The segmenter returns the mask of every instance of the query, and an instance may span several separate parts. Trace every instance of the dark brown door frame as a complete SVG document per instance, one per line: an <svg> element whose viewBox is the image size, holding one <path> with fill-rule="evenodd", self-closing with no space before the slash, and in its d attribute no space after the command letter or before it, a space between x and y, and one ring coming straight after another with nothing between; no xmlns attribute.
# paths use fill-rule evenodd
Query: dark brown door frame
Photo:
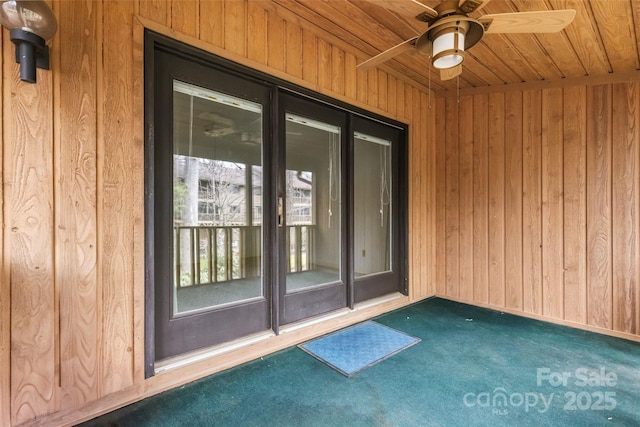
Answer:
<svg viewBox="0 0 640 427"><path fill-rule="evenodd" d="M401 255L406 254L407 231L406 202L406 191L407 185L406 160L407 146L403 130L378 122L366 117L354 116L352 122L351 135L357 132L373 135L392 141L391 150L392 161L391 166L392 181L391 190L392 197L391 206L391 238L392 262L390 272L375 274L369 277L356 278L353 262L354 250L354 244L350 245L351 259L350 274L351 272L350 283L352 287L352 293L353 303L361 302L371 298L398 291L406 294L407 290L406 269L406 257ZM349 172L350 180L350 206L354 206L354 184L355 180L354 147L354 141L351 139ZM350 215L350 224L349 228L351 242L355 242L355 220L354 215Z"/></svg>
<svg viewBox="0 0 640 427"><path fill-rule="evenodd" d="M146 195L145 202L146 240L145 244L146 262L146 326L147 340L145 368L146 375L153 375L153 368L156 361L204 347L223 343L241 336L271 329L270 287L271 265L263 260L263 298L239 303L229 307L177 316L173 315L173 235L172 231L173 217L173 164L173 81L177 80L208 88L232 88L236 95L263 105L263 134L267 132L270 119L270 97L272 86L256 80L239 76L215 66L173 51L148 39L147 48L151 52L147 57L147 72L145 83L153 96L146 96L145 115L146 119L145 176ZM272 240L268 225L273 222L272 196L266 187L263 196L263 255L271 248ZM272 173L267 162L270 140L266 138L263 150L263 175L265 183L272 180Z"/></svg>
<svg viewBox="0 0 640 427"><path fill-rule="evenodd" d="M347 204L347 184L344 173L347 169L348 123L348 115L345 111L284 91L280 91L279 102L279 124L283 124L285 120L285 114L290 112L339 126L342 130L340 138L340 166L341 170L340 193L341 216L340 220L341 234L340 281L317 289L304 290L291 294L286 294L286 266L287 258L285 254L286 248L286 214L284 223L278 228L277 239L280 243L279 248L280 253L278 265L279 273L278 282L279 310L280 315L279 326L348 306L348 284L349 249L350 241L347 227L350 208ZM278 197L282 197L285 202L284 208L286 213L286 180L285 176L286 162L286 137L285 126L281 125L279 130L278 139L278 152L277 187Z"/></svg>
<svg viewBox="0 0 640 427"><path fill-rule="evenodd" d="M154 178L158 173L153 145L158 131L155 120L155 113L166 107L168 101L156 95L157 82L155 52L165 52L187 61L243 78L268 87L269 91L264 130L265 140L264 153L277 153L263 157L263 168L266 182L273 182L279 164L284 164L283 154L276 143L281 132L276 112L280 110L279 99L281 93L288 93L339 109L347 115L346 133L348 143L343 143L342 152L343 188L342 192L344 212L352 212L353 170L353 140L354 122L360 116L393 128L398 133L397 150L398 188L395 193L398 200L396 217L399 222L399 231L396 237L399 279L397 290L407 295L407 271L408 213L408 159L407 126L403 124L344 103L249 68L145 29L145 106L144 121L145 145L145 377L153 377L158 344L156 336L156 281L162 279L166 272L158 267L156 248L166 247L167 238L156 232L158 225L156 206L163 200ZM276 202L276 191L284 195L284 189L273 186L263 186L263 213L264 257L278 252ZM352 277L353 265L351 245L353 222L352 215L343 215L343 238L348 240L342 254L344 266L342 281L348 286L346 305L352 309L355 303L367 298L366 294L359 293L354 287L354 278L344 276L348 271ZM274 292L266 297L270 302L269 314L270 318L269 326L277 335L280 325L285 323L280 314L282 299L279 292ZM286 273L282 259L277 264L263 261L265 292Z"/></svg>

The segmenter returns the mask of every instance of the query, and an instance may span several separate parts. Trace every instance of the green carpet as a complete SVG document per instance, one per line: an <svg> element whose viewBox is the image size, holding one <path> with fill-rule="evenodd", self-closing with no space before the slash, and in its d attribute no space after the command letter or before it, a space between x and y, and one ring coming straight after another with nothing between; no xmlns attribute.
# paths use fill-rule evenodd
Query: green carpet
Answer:
<svg viewBox="0 0 640 427"><path fill-rule="evenodd" d="M347 378L295 347L274 354L161 394L85 423L89 426L398 426L640 426L640 344L523 318L439 299L431 299L379 317L375 321L422 339L419 343L351 378Z"/></svg>

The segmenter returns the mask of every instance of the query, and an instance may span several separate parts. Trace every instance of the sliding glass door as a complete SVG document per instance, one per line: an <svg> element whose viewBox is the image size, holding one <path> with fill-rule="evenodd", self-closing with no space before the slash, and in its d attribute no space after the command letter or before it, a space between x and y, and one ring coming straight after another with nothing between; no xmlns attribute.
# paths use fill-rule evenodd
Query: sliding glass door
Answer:
<svg viewBox="0 0 640 427"><path fill-rule="evenodd" d="M286 324L343 307L347 305L345 229L343 164L346 135L346 116L344 112L284 93L280 98L282 131L280 140L284 158L279 169L279 203L285 214L281 219L278 232L282 268L280 278L281 313L280 324Z"/></svg>
<svg viewBox="0 0 640 427"><path fill-rule="evenodd" d="M154 363L174 356L228 342L257 333L279 333L280 327L333 311L353 307L355 303L395 292L406 292L405 181L406 146L403 127L367 118L329 99L320 100L299 88L283 87L284 83L192 49L187 54L174 47L180 44L147 34L145 73L145 157L145 208L147 375L153 375Z"/></svg>
<svg viewBox="0 0 640 427"><path fill-rule="evenodd" d="M359 117L354 117L352 182L353 186L353 205L352 250L353 267L352 276L354 292L354 301L358 302L404 289L404 237L401 233L404 216L400 197L403 180L400 173L402 155L400 143L401 137L401 130L377 122Z"/></svg>
<svg viewBox="0 0 640 427"><path fill-rule="evenodd" d="M156 143L154 149L154 257L155 289L156 359L162 359L191 350L224 342L253 333L271 329L270 304L270 290L265 279L270 270L263 257L265 245L264 214L265 201L264 138L268 105L268 91L266 87L164 54L157 54L156 59Z"/></svg>

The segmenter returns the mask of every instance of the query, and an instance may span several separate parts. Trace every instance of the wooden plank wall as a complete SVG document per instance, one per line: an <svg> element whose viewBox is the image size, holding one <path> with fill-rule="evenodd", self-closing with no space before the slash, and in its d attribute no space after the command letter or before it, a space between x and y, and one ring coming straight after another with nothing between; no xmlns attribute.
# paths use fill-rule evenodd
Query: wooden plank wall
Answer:
<svg viewBox="0 0 640 427"><path fill-rule="evenodd" d="M437 206L444 207L437 211L438 248L444 248L437 253L437 295L475 304L551 320L628 337L640 337L640 81L480 94L437 99Z"/></svg>
<svg viewBox="0 0 640 427"><path fill-rule="evenodd" d="M143 131L140 120L141 100L134 94L142 87L139 55L140 27L137 15L166 33L174 35L318 91L409 124L410 294L413 301L435 294L435 240L435 117L428 91L400 77L377 70L355 72L355 63L367 57L321 28L273 2L237 0L213 1L73 1L53 0L52 5L60 26L52 45L52 71L38 71L37 85L20 83L11 42L3 31L1 69L2 195L0 253L0 425L16 425L35 420L44 424L56 413L65 413L66 420L72 420L74 411L85 407L83 417L105 406L98 403L123 390L144 391L143 362L144 273L143 258Z"/></svg>

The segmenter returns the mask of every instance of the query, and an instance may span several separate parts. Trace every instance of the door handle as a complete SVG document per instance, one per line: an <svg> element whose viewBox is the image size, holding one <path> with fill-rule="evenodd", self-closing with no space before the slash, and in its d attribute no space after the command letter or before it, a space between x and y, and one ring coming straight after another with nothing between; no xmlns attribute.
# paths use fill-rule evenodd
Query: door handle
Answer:
<svg viewBox="0 0 640 427"><path fill-rule="evenodd" d="M278 200L278 227L283 227L284 223L283 210L283 197L279 197Z"/></svg>

